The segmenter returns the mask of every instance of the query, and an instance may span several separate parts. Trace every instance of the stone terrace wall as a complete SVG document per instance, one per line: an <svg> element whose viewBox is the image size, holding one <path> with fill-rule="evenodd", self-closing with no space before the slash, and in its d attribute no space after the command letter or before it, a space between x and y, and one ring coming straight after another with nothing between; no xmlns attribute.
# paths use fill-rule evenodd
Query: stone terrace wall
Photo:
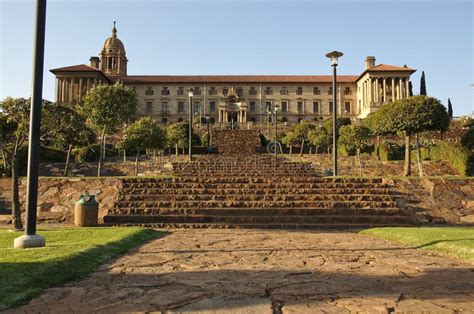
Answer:
<svg viewBox="0 0 474 314"><path fill-rule="evenodd" d="M254 154L260 151L260 134L258 130L212 130L212 145L217 147L217 152L221 154L240 155L245 155Z"/></svg>
<svg viewBox="0 0 474 314"><path fill-rule="evenodd" d="M81 194L87 193L95 195L100 204L99 209L99 219L101 220L113 206L118 197L122 184L122 180L113 178L43 178L39 179L38 219L41 222L61 222L72 223L74 214L74 204L79 198ZM11 179L7 178L0 178L0 216L3 216L1 221L5 222L10 219L11 207ZM20 199L22 211L25 209L26 179L22 177L20 185Z"/></svg>

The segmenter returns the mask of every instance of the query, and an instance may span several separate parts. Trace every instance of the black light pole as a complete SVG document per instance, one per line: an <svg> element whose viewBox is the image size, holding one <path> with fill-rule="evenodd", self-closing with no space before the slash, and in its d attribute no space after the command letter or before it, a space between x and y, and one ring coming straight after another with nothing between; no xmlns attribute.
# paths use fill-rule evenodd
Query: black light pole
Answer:
<svg viewBox="0 0 474 314"><path fill-rule="evenodd" d="M207 132L207 139L208 145L207 150L209 153L210 149L210 124L209 126L210 121L210 117L208 116L206 116Z"/></svg>
<svg viewBox="0 0 474 314"><path fill-rule="evenodd" d="M331 59L331 64L333 68L333 151L332 155L333 159L333 176L337 176L337 172L338 168L337 163L337 136L338 138L337 129L337 93L336 95L337 87L337 78L336 74L337 74L336 68L338 64L338 58L342 56L343 52L333 51L326 54L326 58L327 57Z"/></svg>
<svg viewBox="0 0 474 314"><path fill-rule="evenodd" d="M274 151L275 159L277 156L277 151L278 133L278 122L277 113L279 108L277 103L274 104L275 122L275 139L274 143L275 153Z"/></svg>
<svg viewBox="0 0 474 314"><path fill-rule="evenodd" d="M193 99L193 89L189 89L188 91L189 101L189 145L189 161L192 161L192 141L193 117L192 103Z"/></svg>
<svg viewBox="0 0 474 314"><path fill-rule="evenodd" d="M42 99L43 78L44 58L45 33L46 11L46 0L36 0L35 30L33 72L32 91L32 97L30 113L29 150L27 172L26 218L26 234L14 240L14 248L20 248L41 247L46 245L43 237L36 235L37 204L38 188L40 136L41 111Z"/></svg>

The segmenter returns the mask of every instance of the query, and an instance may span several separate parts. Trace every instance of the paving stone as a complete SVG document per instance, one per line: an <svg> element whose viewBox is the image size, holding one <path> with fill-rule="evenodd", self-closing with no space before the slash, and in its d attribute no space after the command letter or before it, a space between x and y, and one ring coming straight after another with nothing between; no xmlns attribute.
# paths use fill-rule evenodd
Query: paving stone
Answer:
<svg viewBox="0 0 474 314"><path fill-rule="evenodd" d="M131 253L101 266L99 270L81 281L46 290L44 294L23 307L10 312L120 312L151 311L214 313L332 313L359 312L369 313L408 312L419 312L468 311L474 309L474 275L472 264L458 259L419 249L415 249L362 235L348 232L287 231L188 229L171 230L163 237L149 242Z"/></svg>

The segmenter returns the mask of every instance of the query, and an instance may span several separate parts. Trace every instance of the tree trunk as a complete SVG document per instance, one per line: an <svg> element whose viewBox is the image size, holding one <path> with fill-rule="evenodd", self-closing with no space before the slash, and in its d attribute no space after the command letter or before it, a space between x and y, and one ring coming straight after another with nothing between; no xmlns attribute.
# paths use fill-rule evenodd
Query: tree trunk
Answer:
<svg viewBox="0 0 474 314"><path fill-rule="evenodd" d="M301 157L303 153L304 145L305 140L303 138L300 151L300 157Z"/></svg>
<svg viewBox="0 0 474 314"><path fill-rule="evenodd" d="M8 166L5 152L2 148L1 150L3 163L3 167L5 172L6 173L8 169Z"/></svg>
<svg viewBox="0 0 474 314"><path fill-rule="evenodd" d="M123 149L123 162L126 163L126 157L127 159L126 154L126 149Z"/></svg>
<svg viewBox="0 0 474 314"><path fill-rule="evenodd" d="M404 176L410 176L411 174L411 164L410 145L410 139L411 141L410 135L411 134L407 133L405 135L405 153L404 172Z"/></svg>
<svg viewBox="0 0 474 314"><path fill-rule="evenodd" d="M419 174L420 177L423 177L423 172L421 156L421 151L420 147L418 134L416 134L415 138L416 142L417 154L417 159Z"/></svg>
<svg viewBox="0 0 474 314"><path fill-rule="evenodd" d="M292 155L292 151L293 145L290 145L289 148L289 155L291 156Z"/></svg>
<svg viewBox="0 0 474 314"><path fill-rule="evenodd" d="M19 193L19 185L18 162L17 152L18 148L18 139L15 144L14 150L12 156L11 164L12 176L12 222L14 230L18 231L23 230L23 226L21 218L21 213Z"/></svg>
<svg viewBox="0 0 474 314"><path fill-rule="evenodd" d="M67 153L66 164L65 162L65 167L63 175L65 177L69 176L68 175L68 173L70 161L70 157L73 145L69 145Z"/></svg>
<svg viewBox="0 0 474 314"><path fill-rule="evenodd" d="M178 156L178 144L175 144L175 155Z"/></svg>
<svg viewBox="0 0 474 314"><path fill-rule="evenodd" d="M317 156L318 152L319 145L316 145L315 148L315 156L316 154Z"/></svg>
<svg viewBox="0 0 474 314"><path fill-rule="evenodd" d="M105 154L103 151L105 147L105 135L106 129L104 126L102 133L102 139L101 148L99 156L98 169L97 176L100 177L101 175L102 165L102 161Z"/></svg>
<svg viewBox="0 0 474 314"><path fill-rule="evenodd" d="M360 156L360 148L357 148L356 151L357 160L359 165L359 176L362 176L362 168Z"/></svg>
<svg viewBox="0 0 474 314"><path fill-rule="evenodd" d="M139 170L139 154L140 150L138 148L136 157L135 162L135 176L138 176Z"/></svg>
<svg viewBox="0 0 474 314"><path fill-rule="evenodd" d="M377 135L376 140L376 153L377 161L380 161L381 160L380 155L380 135Z"/></svg>
<svg viewBox="0 0 474 314"><path fill-rule="evenodd" d="M309 155L313 154L312 153L312 146L310 145L309 151Z"/></svg>

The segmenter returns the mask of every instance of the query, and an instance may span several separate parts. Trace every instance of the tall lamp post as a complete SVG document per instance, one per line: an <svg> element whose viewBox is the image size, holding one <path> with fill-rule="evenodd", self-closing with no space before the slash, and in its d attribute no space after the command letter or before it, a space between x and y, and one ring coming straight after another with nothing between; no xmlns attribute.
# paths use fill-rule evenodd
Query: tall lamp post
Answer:
<svg viewBox="0 0 474 314"><path fill-rule="evenodd" d="M14 248L22 248L41 247L45 246L45 238L36 234L37 204L38 187L40 136L43 79L44 59L45 32L46 12L46 0L36 0L35 19L34 59L33 66L32 95L30 114L29 145L29 150L27 172L26 219L26 226L25 235L19 237L14 240Z"/></svg>
<svg viewBox="0 0 474 314"><path fill-rule="evenodd" d="M277 156L277 152L278 134L278 122L277 113L279 109L278 103L276 102L275 101L273 110L274 108L275 120L275 131L274 150L275 148L274 154L276 158Z"/></svg>
<svg viewBox="0 0 474 314"><path fill-rule="evenodd" d="M210 150L210 124L209 126L210 120L210 118L207 114L206 118L207 132L207 151L209 154Z"/></svg>
<svg viewBox="0 0 474 314"><path fill-rule="evenodd" d="M188 90L189 104L189 145L188 143L189 149L189 161L192 161L192 141L193 117L193 110L192 106L193 96L193 90L192 88Z"/></svg>
<svg viewBox="0 0 474 314"><path fill-rule="evenodd" d="M337 136L338 138L337 129L337 92L336 94L337 88L337 78L336 74L337 74L336 68L338 64L338 58L343 56L343 52L333 51L326 54L326 58L327 57L331 59L331 65L333 68L333 151L332 155L333 159L333 176L337 176L337 169L338 171L337 162Z"/></svg>

